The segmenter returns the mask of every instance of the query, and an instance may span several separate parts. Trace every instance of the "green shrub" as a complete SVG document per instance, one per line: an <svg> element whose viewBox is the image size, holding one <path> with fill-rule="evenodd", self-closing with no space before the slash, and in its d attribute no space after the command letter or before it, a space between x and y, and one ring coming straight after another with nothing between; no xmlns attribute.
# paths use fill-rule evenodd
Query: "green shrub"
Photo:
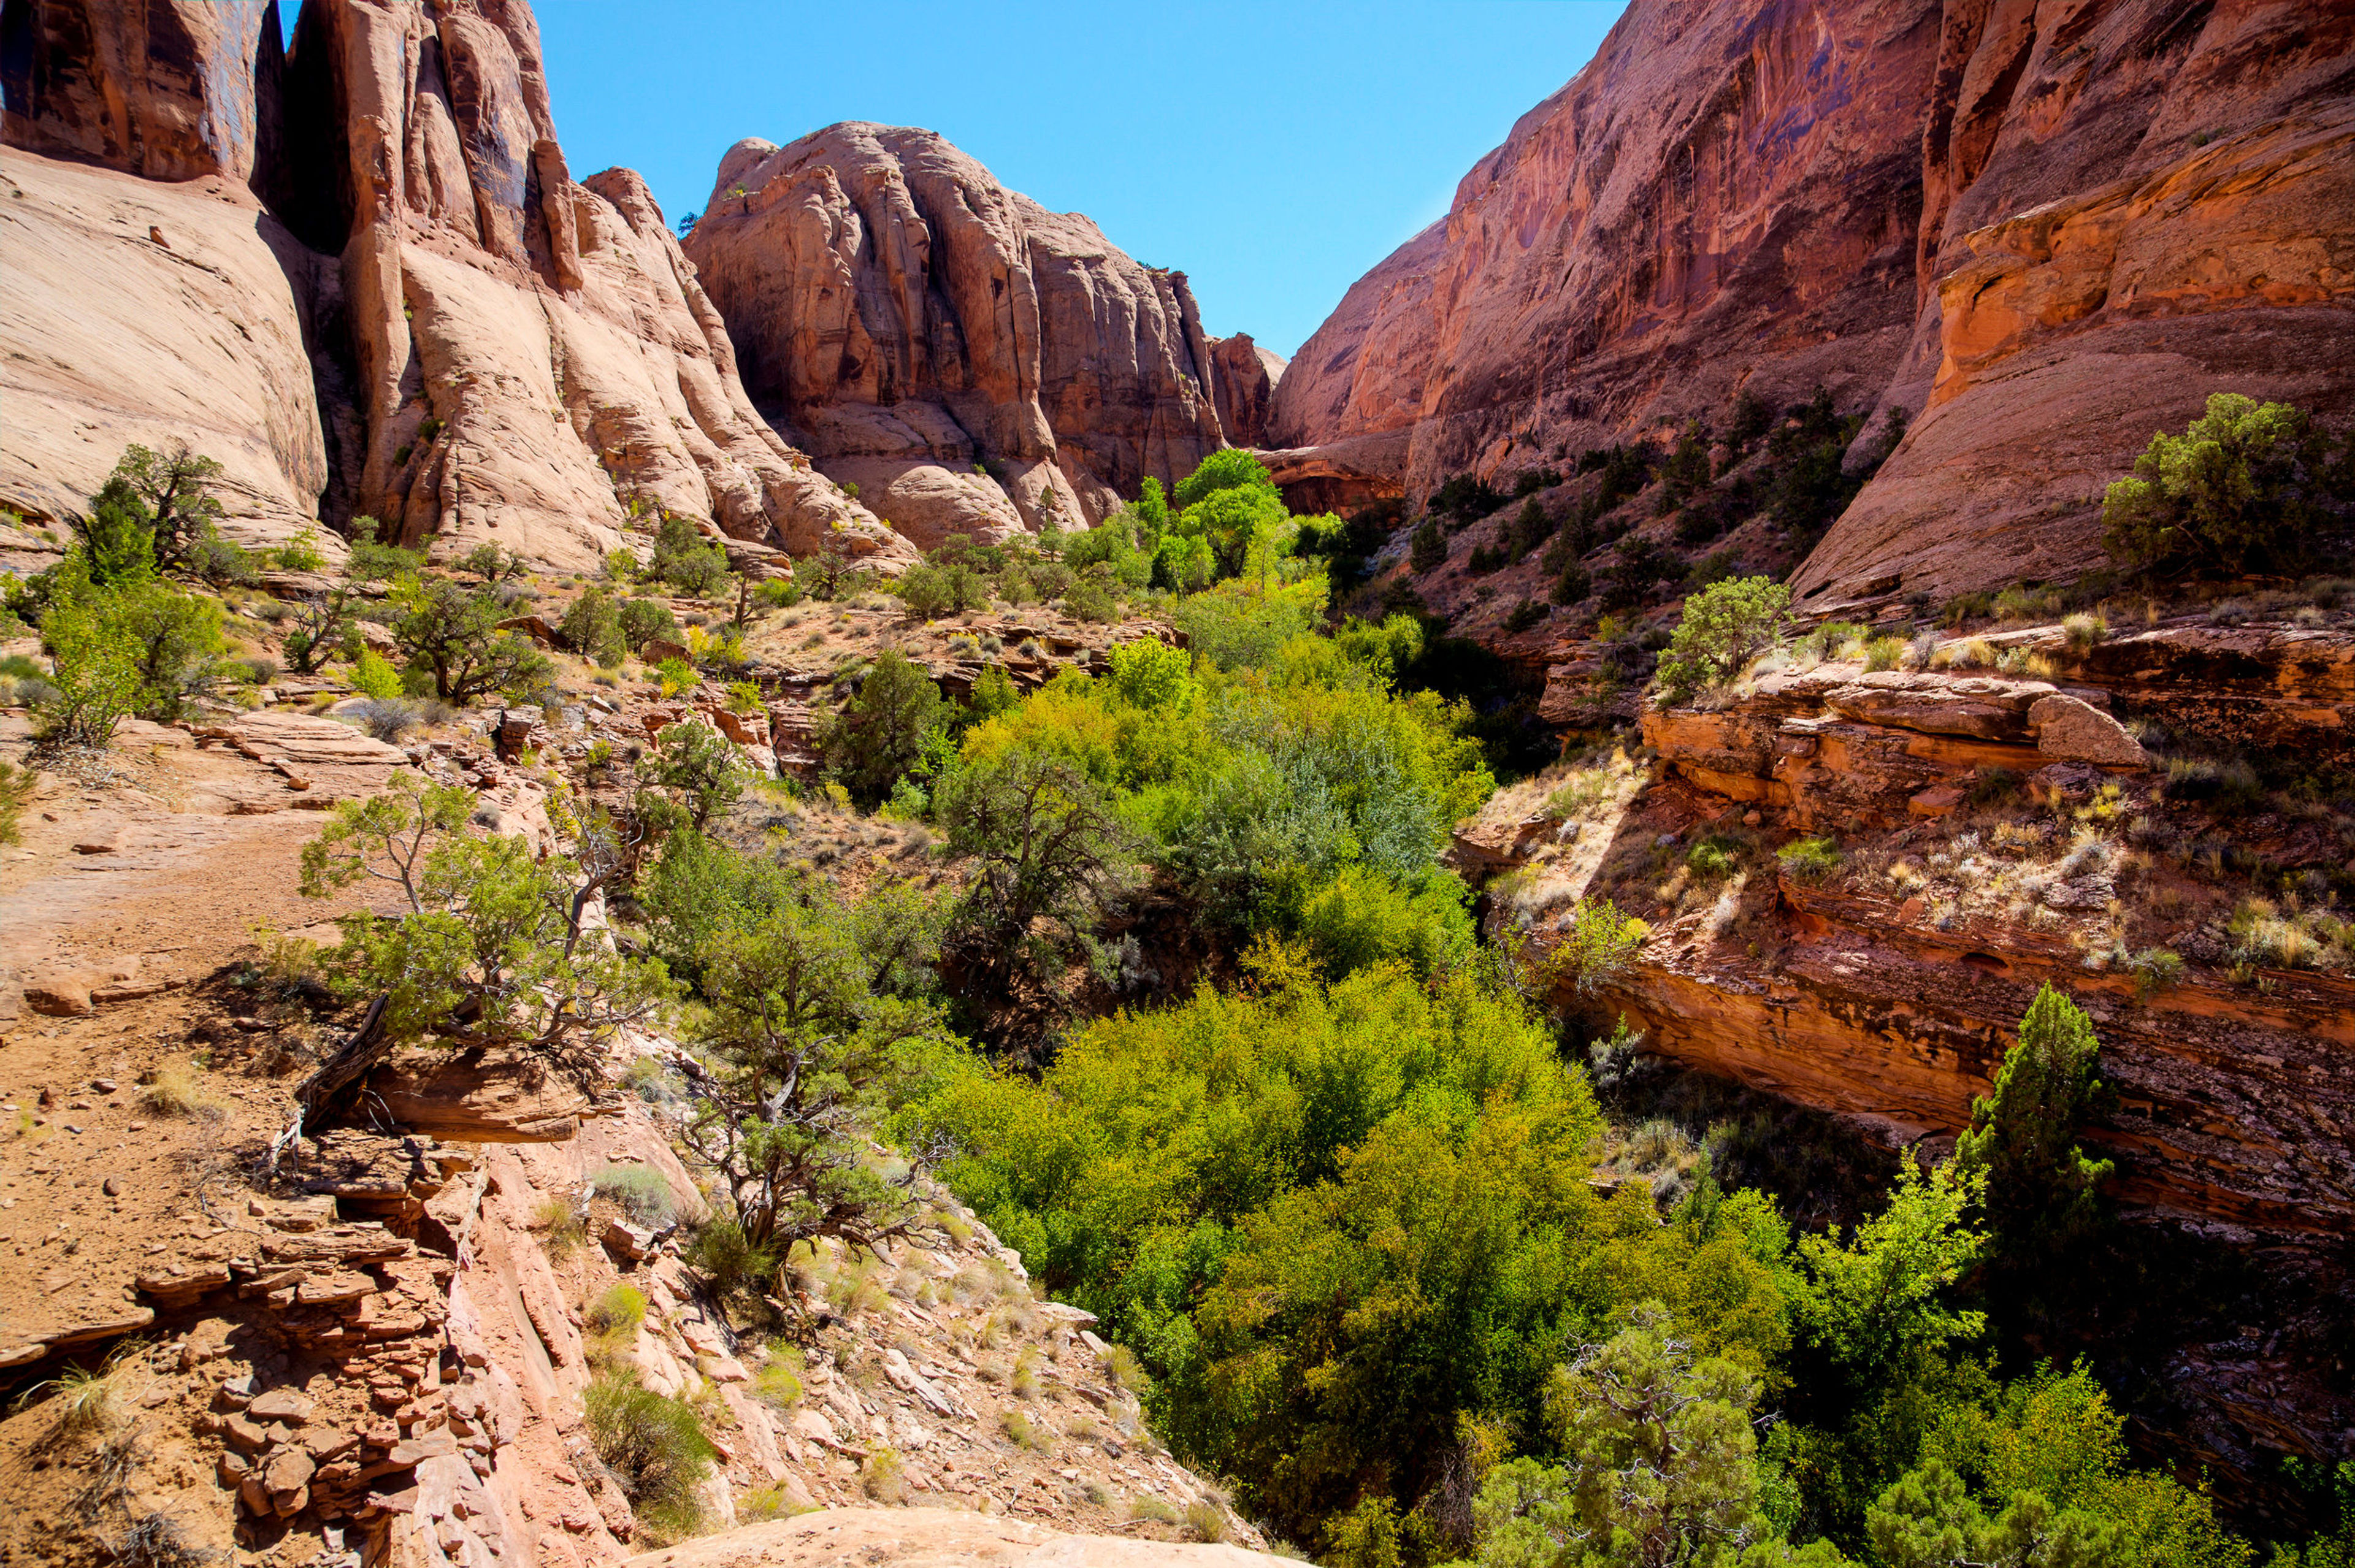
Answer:
<svg viewBox="0 0 2355 1568"><path fill-rule="evenodd" d="M377 542L379 524L373 517L363 516L354 518L350 526L349 547L346 569L346 575L356 581L379 581L421 571L427 563L424 553Z"/></svg>
<svg viewBox="0 0 2355 1568"><path fill-rule="evenodd" d="M1622 914L1607 898L1580 899L1554 949L1553 963L1568 977L1581 995L1590 995L1614 982L1631 965L1650 929L1644 921Z"/></svg>
<svg viewBox="0 0 2355 1568"><path fill-rule="evenodd" d="M656 1226L667 1225L676 1212L676 1198L666 1179L649 1167L608 1165L594 1175L591 1188L595 1195L621 1205L631 1219L643 1225Z"/></svg>
<svg viewBox="0 0 2355 1568"><path fill-rule="evenodd" d="M1776 852L1785 873L1796 880L1808 883L1821 883L1839 869L1844 858L1828 837L1809 837L1786 845Z"/></svg>
<svg viewBox="0 0 2355 1568"><path fill-rule="evenodd" d="M1721 880L1738 869L1741 846L1735 841L1710 837L1698 841L1688 849L1686 862L1695 876L1709 881Z"/></svg>
<svg viewBox="0 0 2355 1568"><path fill-rule="evenodd" d="M646 1297L638 1289L625 1283L617 1283L607 1289L584 1315L584 1321L591 1332L601 1335L616 1335L634 1331L644 1320L647 1308Z"/></svg>
<svg viewBox="0 0 2355 1568"><path fill-rule="evenodd" d="M710 1472L716 1454L693 1407L644 1388L632 1374L607 1373L593 1381L583 1396L587 1421L594 1447L639 1515L668 1535L691 1534L698 1513L695 1491Z"/></svg>
<svg viewBox="0 0 2355 1568"><path fill-rule="evenodd" d="M1789 590L1768 578L1727 579L1687 599L1682 617L1658 666L1658 685L1670 701L1685 701L1699 692L1730 683L1746 670L1753 658L1780 642L1788 620Z"/></svg>
<svg viewBox="0 0 2355 1568"><path fill-rule="evenodd" d="M803 590L795 579L773 577L762 581L751 589L751 599L754 605L763 608L785 608L799 603L803 596Z"/></svg>
<svg viewBox="0 0 2355 1568"><path fill-rule="evenodd" d="M1868 672L1890 671L1899 667L1908 645L1904 640L1892 635L1872 637L1866 645L1865 667Z"/></svg>
<svg viewBox="0 0 2355 1568"><path fill-rule="evenodd" d="M397 700L402 694L402 681L400 673L384 658L373 650L363 647L356 663L352 677L354 686L366 697L381 701Z"/></svg>
<svg viewBox="0 0 2355 1568"><path fill-rule="evenodd" d="M305 523L286 543L272 551L275 567L282 571L314 573L324 571L328 560L320 546L320 535L315 528Z"/></svg>
<svg viewBox="0 0 2355 1568"><path fill-rule="evenodd" d="M81 602L60 604L50 611L42 623L43 638L51 654L53 666L46 697L34 704L37 718L45 736L78 746L104 746L122 720L131 714L140 697L139 647L125 625L108 613L112 606L102 603Z"/></svg>
<svg viewBox="0 0 2355 1568"><path fill-rule="evenodd" d="M1524 597L1517 602L1502 622L1502 629L1508 635L1518 635L1546 621L1549 613L1545 606L1533 600Z"/></svg>
<svg viewBox="0 0 2355 1568"><path fill-rule="evenodd" d="M390 629L399 652L431 680L433 696L460 705L496 691L520 699L534 695L551 675L550 661L527 640L499 629L508 607L488 591L468 591L449 578L404 576L396 581L389 597L403 613Z"/></svg>
<svg viewBox="0 0 2355 1568"><path fill-rule="evenodd" d="M684 1260L704 1275L719 1296L755 1296L771 1287L778 1260L772 1250L756 1245L748 1239L741 1224L732 1217L714 1217L698 1228Z"/></svg>
<svg viewBox="0 0 2355 1568"><path fill-rule="evenodd" d="M567 610L558 628L558 635L569 648L607 668L617 667L630 649L623 632L622 611L611 593L601 588L591 587L585 591Z"/></svg>
<svg viewBox="0 0 2355 1568"><path fill-rule="evenodd" d="M2136 570L2208 569L2236 576L2249 571L2292 570L2319 545L2339 540L2348 515L2347 466L2328 467L2329 443L2303 410L2279 403L2260 404L2240 394L2217 392L2182 436L2157 433L2135 464L2135 474L2108 486L2103 508L2103 544L2120 563Z"/></svg>

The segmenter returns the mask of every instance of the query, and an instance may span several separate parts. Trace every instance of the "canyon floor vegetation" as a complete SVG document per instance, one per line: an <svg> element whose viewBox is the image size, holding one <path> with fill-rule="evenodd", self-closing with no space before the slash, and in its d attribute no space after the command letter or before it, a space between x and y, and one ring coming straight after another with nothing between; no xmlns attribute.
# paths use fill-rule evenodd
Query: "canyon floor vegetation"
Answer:
<svg viewBox="0 0 2355 1568"><path fill-rule="evenodd" d="M1336 1568L1860 1563L1882 1568L2240 1568L2259 1559L2200 1478L2137 1459L2126 1410L2089 1361L2049 1355L2100 1302L2072 1272L2115 1236L2115 1165L2078 1142L2103 1103L2099 1031L2062 989L2038 991L1967 1130L1944 1159L1737 1104L1642 1093L1644 1041L1607 1001L1654 931L1707 909L1713 937L1738 930L1743 886L1936 880L1984 842L1867 863L1828 834L1766 836L1732 826L1546 887L1543 859L1475 893L1453 851L1457 827L1507 795L1564 855L1648 787L1626 735L1539 773L1435 617L1404 596L1339 614L1329 601L1369 544L1338 518L1294 516L1258 462L1231 450L1087 529L992 547L954 536L890 584L833 557L762 582L677 517L592 581L546 581L489 546L440 566L358 526L339 581L313 559L244 564L208 530L203 460L131 452L61 563L9 592L49 661L13 688L41 722L40 767L101 750L119 725L269 703L273 680L433 767L471 709L542 737L505 757L545 798L544 821L516 834L458 784L415 775L334 808L301 861L304 894L384 893L299 969L383 1051L519 1049L574 1073L656 1024L680 1047L628 1081L666 1116L709 1211L686 1221L654 1171L600 1175L593 1192L634 1224L687 1227L686 1255L721 1311L783 1352L806 1332L776 1283L799 1276L859 1311L883 1245L950 1231L922 1185L936 1177L1013 1248L1046 1293L1097 1315L1113 1366L1177 1456L1225 1481L1242 1512ZM1926 670L1936 649L1861 625L1796 629L1780 584L1728 571L1693 588L1657 660L1664 699L1709 699L1801 657ZM602 1358L585 1418L605 1462L661 1537L691 1534L711 1451L693 1408L639 1386L615 1356L646 1310L618 1285L586 1313ZM1838 480L1827 404L1741 436L1779 463L1767 485L1791 529L1819 528ZM2117 868L2134 805L2115 787L2068 812L2031 895ZM2234 913L2250 952L2307 943L2317 966L2344 962L2345 926L2316 925L2313 891ZM800 778L759 777L741 749L791 693L808 711ZM573 709L666 704L642 745L559 737ZM1663 517L1706 507L1714 480L1697 431L1666 460ZM2165 539L2171 458L2118 505L2135 539ZM1460 491L1434 497L1410 559L1435 568L1452 515L1508 499ZM2115 966L2170 985L2182 965L2118 925ZM2350 1546L2324 1533L2273 1548L2278 1567L2340 1568ZM1595 493L1624 499L1653 481L1646 466L1604 454ZM903 1497L900 1455L879 1446L861 1460L869 1496ZM2242 788L2188 762L2164 786L2178 796ZM999 1427L1024 1452L1053 1442L1018 1408ZM1642 603L1625 547L1606 603ZM1554 537L1534 489L1519 549ZM570 1211L549 1217L550 1250L581 1244ZM264 571L293 576L282 598L240 586ZM0 772L12 825L25 775Z"/></svg>

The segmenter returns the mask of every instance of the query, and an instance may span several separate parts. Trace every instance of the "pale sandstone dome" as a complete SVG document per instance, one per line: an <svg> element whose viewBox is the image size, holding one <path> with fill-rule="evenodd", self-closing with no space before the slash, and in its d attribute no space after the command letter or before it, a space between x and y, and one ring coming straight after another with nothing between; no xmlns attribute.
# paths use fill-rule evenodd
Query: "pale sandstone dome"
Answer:
<svg viewBox="0 0 2355 1568"><path fill-rule="evenodd" d="M1352 442L1360 491L1375 487L1364 442L1385 432L1401 440L1388 484L1418 496L1456 472L1502 478L1594 444L1666 436L1750 389L1778 408L1827 386L1846 412L1904 408L1916 428L1794 580L1814 606L1899 589L1945 594L2096 565L2098 495L2158 429L2182 427L2215 389L2296 400L2336 419L2355 407L2354 147L2346 71L2355 18L2294 8L2183 10L2158 0L2034 5L1982 0L1848 0L1754 18L1750 8L1636 0L1589 66L1465 176L1449 214L1362 278L1296 357L1275 395L1268 444L1295 450ZM1277 472L1315 470L1296 450Z"/></svg>
<svg viewBox="0 0 2355 1568"><path fill-rule="evenodd" d="M181 439L225 463L232 536L271 543L316 516L376 515L392 538L460 549L488 539L549 566L590 570L623 541L631 508L667 507L733 536L806 552L828 539L889 563L914 552L794 453L751 409L724 330L639 177L621 169L573 183L555 138L533 14L521 1L318 0L303 7L292 56L281 59L268 7L166 0L141 6L82 0L42 8L10 104L0 168L23 197L6 203L0 302L13 352L0 374L10 438L0 445L0 500L50 519L86 502L128 443ZM73 167L18 149L83 160Z"/></svg>
<svg viewBox="0 0 2355 1568"><path fill-rule="evenodd" d="M1139 265L1081 215L1053 213L1002 185L980 164L929 131L848 122L781 146L755 137L738 143L721 161L711 197L685 247L737 347L751 399L834 478L858 484L861 498L922 545L959 530L993 540L1045 525L1050 510L1066 528L1102 518L1149 475L1171 483L1223 444L1217 364L1184 273Z"/></svg>

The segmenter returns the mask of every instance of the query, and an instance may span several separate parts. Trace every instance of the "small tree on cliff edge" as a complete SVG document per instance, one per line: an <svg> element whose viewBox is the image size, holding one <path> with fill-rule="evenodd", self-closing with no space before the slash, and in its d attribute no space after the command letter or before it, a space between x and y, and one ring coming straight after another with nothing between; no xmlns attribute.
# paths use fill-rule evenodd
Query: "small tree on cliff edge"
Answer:
<svg viewBox="0 0 2355 1568"><path fill-rule="evenodd" d="M1687 598L1680 622L1658 667L1658 688L1667 700L1682 702L1700 691L1727 684L1739 677L1755 656L1781 642L1789 619L1789 588L1764 576L1723 580Z"/></svg>
<svg viewBox="0 0 2355 1568"><path fill-rule="evenodd" d="M2115 1171L2114 1162L2087 1157L2076 1143L2077 1132L2102 1091L2096 1070L2099 1044L2088 1018L2064 994L2046 985L2032 1001L1996 1079L1992 1095L1974 1100L1972 1126L1958 1141L1955 1164L1965 1172L1985 1173L1984 1204L2001 1264L2035 1269L2099 1226L2104 1213L2099 1189Z"/></svg>

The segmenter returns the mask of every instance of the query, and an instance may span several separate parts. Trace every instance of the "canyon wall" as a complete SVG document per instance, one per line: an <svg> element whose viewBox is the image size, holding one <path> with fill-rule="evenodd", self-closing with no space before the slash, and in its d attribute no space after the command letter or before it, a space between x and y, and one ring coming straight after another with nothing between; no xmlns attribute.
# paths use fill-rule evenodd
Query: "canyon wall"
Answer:
<svg viewBox="0 0 2355 1568"><path fill-rule="evenodd" d="M1870 403L1903 357L1913 321L1913 277L1920 193L1919 112L1934 81L1939 38L1936 0L1861 0L1745 6L1636 0L1580 76L1519 120L1507 141L1464 176L1448 216L1369 273L1295 357L1276 393L1270 443L1295 449L1389 432L1408 432L1401 478L1418 495L1454 473L1509 474L1593 444L1670 431L1748 388L1780 406L1827 384L1849 404Z"/></svg>
<svg viewBox="0 0 2355 1568"><path fill-rule="evenodd" d="M845 123L781 146L755 138L738 143L721 162L711 197L685 246L740 352L752 399L834 477L849 483L900 530L926 545L954 530L991 539L1058 521L1066 528L1099 519L1150 475L1170 483L1222 444L1214 360L1184 274L1140 265L1118 250L1083 216L1050 213L932 132Z"/></svg>
<svg viewBox="0 0 2355 1568"><path fill-rule="evenodd" d="M1367 274L1298 355L1274 397L1268 444L1310 450L1392 433L1400 488L1418 496L1458 472L1502 478L1609 441L1665 440L1687 417L1718 415L1743 390L1782 408L1825 386L1845 412L1904 411L1913 429L1793 580L1801 596L1820 608L1898 590L1945 594L2067 574L2098 562L2098 496L2159 428L2180 428L2216 389L2298 401L2339 424L2354 409L2355 12L2343 5L2178 5L2158 0L1787 0L1742 7L1636 0L1589 66L1465 176L1448 217Z"/></svg>
<svg viewBox="0 0 2355 1568"><path fill-rule="evenodd" d="M586 570L666 509L730 534L807 552L825 539L890 560L913 553L768 430L743 393L725 332L641 181L624 170L574 182L556 140L533 15L523 0L313 0L282 57L276 7L80 0L9 12L30 34L10 55L5 172L27 200L10 203L0 307L21 350L5 368L12 439L0 464L0 499L30 516L55 519L96 489L126 442L185 438L227 464L233 533L264 543L314 517L378 517L388 538L461 548L488 539L549 565Z"/></svg>

